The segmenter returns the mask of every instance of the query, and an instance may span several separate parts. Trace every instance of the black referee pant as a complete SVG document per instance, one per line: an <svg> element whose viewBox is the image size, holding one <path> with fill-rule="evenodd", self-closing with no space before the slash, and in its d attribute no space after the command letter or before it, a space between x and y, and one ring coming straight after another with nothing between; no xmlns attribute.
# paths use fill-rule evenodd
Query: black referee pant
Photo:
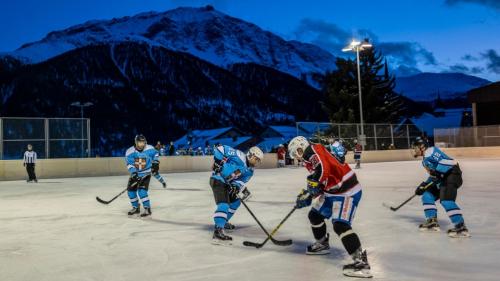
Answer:
<svg viewBox="0 0 500 281"><path fill-rule="evenodd" d="M35 163L26 163L26 169L28 174L29 180L29 181L36 180L35 167Z"/></svg>

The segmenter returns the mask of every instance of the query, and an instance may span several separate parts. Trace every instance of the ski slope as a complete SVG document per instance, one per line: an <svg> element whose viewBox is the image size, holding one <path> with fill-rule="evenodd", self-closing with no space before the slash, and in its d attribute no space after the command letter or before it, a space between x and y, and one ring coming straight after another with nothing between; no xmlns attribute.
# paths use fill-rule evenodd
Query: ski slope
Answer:
<svg viewBox="0 0 500 281"><path fill-rule="evenodd" d="M37 185L19 181L0 183L0 281L22 281L147 280L231 280L288 281L355 280L343 276L341 270L343 263L350 261L329 222L328 229L331 234L332 253L327 256L305 256L305 248L313 239L307 217L308 209L297 210L277 234L276 239L293 238L294 244L285 248L269 244L260 249L249 248L242 245L243 240L260 242L266 237L242 206L231 221L239 228L232 233L234 244L229 247L211 245L213 198L208 182L209 173L165 174L169 185L166 191L153 177L150 192L153 209L153 220L129 219L125 213L130 207L126 194L107 206L97 203L94 196L110 199L124 188L127 181L125 176L109 177L54 179L41 179ZM460 161L464 176L464 186L460 189L458 202L473 238L461 240L449 239L444 232L451 226L442 208L438 206L442 233L418 233L417 226L424 218L418 198L396 212L392 212L382 206L383 201L395 205L405 200L426 176L419 162L399 162L364 164L362 169L356 171L364 188L362 200L353 225L368 252L374 280L438 280L442 281L475 280L487 281L499 280L500 238L500 182L497 176L500 165L500 160L469 159ZM249 185L254 197L247 203L270 231L291 210L296 195L305 183L306 170L302 168L258 170Z"/></svg>

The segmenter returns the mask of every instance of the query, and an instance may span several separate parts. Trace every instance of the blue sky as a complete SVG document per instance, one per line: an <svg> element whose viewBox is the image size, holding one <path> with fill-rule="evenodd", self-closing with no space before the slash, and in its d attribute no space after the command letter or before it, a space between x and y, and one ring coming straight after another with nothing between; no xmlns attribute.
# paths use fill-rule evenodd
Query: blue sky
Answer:
<svg viewBox="0 0 500 281"><path fill-rule="evenodd" d="M25 43L41 39L49 32L94 19L107 19L140 13L146 11L162 11L181 6L199 6L211 4L217 9L228 14L254 23L287 39L295 39L316 44L337 55L344 55L338 50L353 37L363 38L368 36L389 58L392 66L402 73L411 73L417 71L454 71L467 73L495 81L500 80L500 0L420 0L390 1L384 0L374 1L362 0L354 1L320 0L297 1L291 0L141 0L45 0L2 0L0 12L0 52L12 51Z"/></svg>

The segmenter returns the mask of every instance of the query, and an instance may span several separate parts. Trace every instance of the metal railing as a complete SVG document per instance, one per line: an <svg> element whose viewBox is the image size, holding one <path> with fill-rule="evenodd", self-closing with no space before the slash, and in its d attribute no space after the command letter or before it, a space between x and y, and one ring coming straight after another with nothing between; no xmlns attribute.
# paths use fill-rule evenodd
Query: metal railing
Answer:
<svg viewBox="0 0 500 281"><path fill-rule="evenodd" d="M39 158L60 158L83 157L90 157L91 150L90 133L90 119L86 118L35 118L13 117L0 117L0 159L20 159L28 144L32 144Z"/></svg>
<svg viewBox="0 0 500 281"><path fill-rule="evenodd" d="M471 147L494 146L500 146L500 125L492 125L488 126L463 127L455 128L444 128L434 129L434 140L436 145L443 147Z"/></svg>
<svg viewBox="0 0 500 281"><path fill-rule="evenodd" d="M412 143L416 137L421 136L423 132L414 125L408 124L402 124L364 123L363 127L365 135L361 137L361 125L358 123L329 123L307 122L296 122L297 135L301 135L310 138L314 138L318 136L338 138L351 145L356 140L362 142L364 139L364 150L406 149L411 148Z"/></svg>

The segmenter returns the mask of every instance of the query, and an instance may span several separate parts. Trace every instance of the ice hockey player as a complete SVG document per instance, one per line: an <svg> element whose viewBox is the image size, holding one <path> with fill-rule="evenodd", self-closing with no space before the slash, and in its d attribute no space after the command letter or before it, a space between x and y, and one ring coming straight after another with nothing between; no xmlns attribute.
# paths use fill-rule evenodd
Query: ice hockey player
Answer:
<svg viewBox="0 0 500 281"><path fill-rule="evenodd" d="M167 186L166 182L159 172L159 161L157 161L152 163L151 171L153 176L162 184L163 188L166 188ZM156 147L155 145L155 148L157 151L160 156L162 147L160 142L159 141Z"/></svg>
<svg viewBox="0 0 500 281"><path fill-rule="evenodd" d="M362 167L360 166L361 160L361 156L363 148L361 144L355 139L354 142L354 159L356 164L355 169L359 169Z"/></svg>
<svg viewBox="0 0 500 281"><path fill-rule="evenodd" d="M147 144L146 138L140 134L135 137L135 145L129 148L126 152L126 160L127 168L130 174L129 182L127 187L128 191L128 196L131 202L132 208L128 213L129 216L134 216L139 215L143 218L147 218L151 216L151 205L148 194L148 190L153 166L158 167L159 163L159 158L158 151L152 146ZM140 199L144 209L143 213L140 214L140 210L139 199Z"/></svg>
<svg viewBox="0 0 500 281"><path fill-rule="evenodd" d="M457 196L457 190L462 184L462 173L460 168L458 162L453 159L436 147L429 147L428 142L418 136L414 144L414 157L423 156L422 165L429 174L429 178L420 184L415 191L416 195L422 196L422 202L426 219L424 223L419 226L419 230L429 232L436 231L440 231L439 225L437 219L437 211L435 201L439 199L442 205L454 226L452 229L448 230L448 236L453 238L470 237L468 230L465 225L461 210L455 201Z"/></svg>
<svg viewBox="0 0 500 281"><path fill-rule="evenodd" d="M246 155L242 152L226 145L219 145L214 148L214 158L213 171L210 182L214 197L217 206L213 217L215 226L214 230L212 243L218 245L230 245L233 238L225 234L224 229L228 230L232 230L236 227L228 222L241 204L238 194L241 190L245 188L246 183L250 180L254 172L253 168L262 161L264 156L263 152L257 147L252 147Z"/></svg>
<svg viewBox="0 0 500 281"><path fill-rule="evenodd" d="M366 252L362 247L358 235L353 231L351 224L362 195L362 190L355 174L348 165L339 161L321 144L311 144L305 137L299 136L291 140L288 146L290 157L304 161L304 165L311 173L307 178L307 187L297 196L296 207L301 208L313 205L308 215L316 242L306 248L306 255L322 255L329 254L329 236L324 219L332 219L334 232L338 235L346 251L353 258L353 263L343 266L343 275L354 277L371 278L371 274Z"/></svg>
<svg viewBox="0 0 500 281"><path fill-rule="evenodd" d="M340 163L344 164L345 162L345 156L347 153L347 151L343 145L338 141L335 141L329 145L330 152Z"/></svg>

